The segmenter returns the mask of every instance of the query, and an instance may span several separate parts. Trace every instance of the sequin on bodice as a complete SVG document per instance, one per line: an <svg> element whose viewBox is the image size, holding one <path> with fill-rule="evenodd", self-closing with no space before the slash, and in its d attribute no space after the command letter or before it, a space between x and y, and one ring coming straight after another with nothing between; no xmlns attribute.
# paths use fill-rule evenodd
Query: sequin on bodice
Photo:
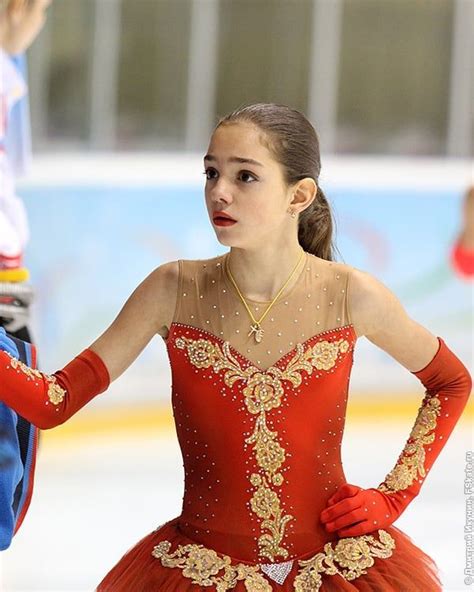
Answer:
<svg viewBox="0 0 474 592"><path fill-rule="evenodd" d="M185 488L180 526L182 531L197 542L244 561L283 562L299 556L337 537L328 534L318 518L327 500L345 480L340 456L349 381L356 335L348 315L347 296L350 268L344 264L324 261L308 253L295 282L273 307L262 323L265 333L261 344L248 336L249 316L224 270L222 256L206 260L180 260L179 292L174 316L166 342L172 370L172 403L177 433L183 456L185 475ZM257 319L265 312L265 304L248 301Z"/></svg>

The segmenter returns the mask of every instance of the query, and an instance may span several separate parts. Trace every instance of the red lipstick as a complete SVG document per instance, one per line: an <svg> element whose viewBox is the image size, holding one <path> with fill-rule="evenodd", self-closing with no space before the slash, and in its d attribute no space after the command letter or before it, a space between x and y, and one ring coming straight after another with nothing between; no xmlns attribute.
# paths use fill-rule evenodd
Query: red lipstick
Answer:
<svg viewBox="0 0 474 592"><path fill-rule="evenodd" d="M217 211L213 213L213 221L215 225L220 226L230 226L236 223L236 221L223 211Z"/></svg>

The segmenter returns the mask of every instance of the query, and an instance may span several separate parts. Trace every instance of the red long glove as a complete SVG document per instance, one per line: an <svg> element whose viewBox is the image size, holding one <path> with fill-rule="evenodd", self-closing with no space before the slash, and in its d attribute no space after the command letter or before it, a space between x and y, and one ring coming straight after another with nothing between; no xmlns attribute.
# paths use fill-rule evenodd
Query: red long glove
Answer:
<svg viewBox="0 0 474 592"><path fill-rule="evenodd" d="M429 364L419 371L411 373L417 376L426 388L425 396L419 409L416 420L406 444L393 469L376 489L372 488L366 489L346 483L339 487L335 494L328 499L327 506L321 513L320 517L329 532L337 531L339 536L358 536L391 525L402 513L419 492L423 483L433 464L448 440L467 403L472 387L472 379L467 369L439 336L439 349Z"/></svg>
<svg viewBox="0 0 474 592"><path fill-rule="evenodd" d="M107 389L110 383L110 378L107 368L99 355L90 349L86 349L62 369L50 375L29 367L6 352L0 350L0 400L34 425L42 429L47 429L63 423L94 397Z"/></svg>

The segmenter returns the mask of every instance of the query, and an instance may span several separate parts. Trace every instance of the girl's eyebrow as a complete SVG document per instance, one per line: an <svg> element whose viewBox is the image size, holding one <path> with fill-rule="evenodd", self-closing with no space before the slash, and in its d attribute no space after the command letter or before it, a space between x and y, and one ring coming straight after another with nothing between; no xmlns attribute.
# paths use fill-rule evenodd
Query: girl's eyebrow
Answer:
<svg viewBox="0 0 474 592"><path fill-rule="evenodd" d="M261 163L253 159L246 158L234 156L228 159L228 162L234 162L251 164L262 167L265 166ZM204 161L215 161L217 160L214 155L208 154L204 156Z"/></svg>

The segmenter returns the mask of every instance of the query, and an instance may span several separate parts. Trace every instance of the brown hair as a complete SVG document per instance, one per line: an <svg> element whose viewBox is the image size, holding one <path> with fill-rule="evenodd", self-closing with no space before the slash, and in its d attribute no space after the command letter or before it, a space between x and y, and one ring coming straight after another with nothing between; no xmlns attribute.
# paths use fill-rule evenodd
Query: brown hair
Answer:
<svg viewBox="0 0 474 592"><path fill-rule="evenodd" d="M299 214L298 227L298 241L304 250L326 260L334 260L333 230L334 224L330 205L318 183L321 166L318 136L313 126L301 112L288 106L271 103L258 103L241 107L221 118L216 127L242 122L255 124L263 133L262 142L272 153L277 161L283 166L285 180L289 186L306 177L314 179L318 186L317 195L311 204Z"/></svg>

